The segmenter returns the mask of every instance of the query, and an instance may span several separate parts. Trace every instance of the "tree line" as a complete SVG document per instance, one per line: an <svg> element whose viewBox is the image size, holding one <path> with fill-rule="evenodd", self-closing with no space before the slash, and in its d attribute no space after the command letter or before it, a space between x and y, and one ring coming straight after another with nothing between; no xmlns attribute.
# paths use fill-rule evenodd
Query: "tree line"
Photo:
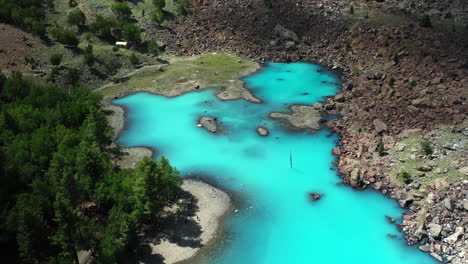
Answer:
<svg viewBox="0 0 468 264"><path fill-rule="evenodd" d="M121 150L112 144L113 133L100 106L100 97L84 88L74 87L70 92L53 86L31 83L18 73L14 73L10 78L0 74L0 250L4 263L78 263L78 251L85 250L90 251L96 263L119 263L126 256L133 254L138 244L138 235L144 226L154 226L157 214L179 193L181 181L178 172L163 156L158 162L148 157L137 163L134 169L122 169L116 164L122 155Z"/></svg>

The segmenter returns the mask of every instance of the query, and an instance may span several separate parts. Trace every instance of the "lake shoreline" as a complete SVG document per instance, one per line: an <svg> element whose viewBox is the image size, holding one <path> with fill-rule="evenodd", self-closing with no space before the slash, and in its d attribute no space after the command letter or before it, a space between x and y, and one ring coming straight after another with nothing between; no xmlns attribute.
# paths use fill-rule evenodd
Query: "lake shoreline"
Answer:
<svg viewBox="0 0 468 264"><path fill-rule="evenodd" d="M232 211L233 205L229 194L214 184L205 179L190 177L184 178L182 186L183 191L189 192L197 201L198 210L195 216L184 216L188 219L192 220L201 227L199 238L201 241L201 246L196 248L184 247L166 240L162 240L157 243L149 245L153 254L163 256L166 264L173 263L188 263L203 252L207 252L211 249L216 246L216 242L223 232L223 221ZM120 105L113 104L110 100L104 101L103 109L107 111L108 121L115 134L114 143L118 144L117 140L129 125L127 117L127 109ZM144 157L154 157L158 151L148 146L139 146L135 147L121 148L125 154L121 161L120 166L126 168L130 168L134 166L136 162Z"/></svg>

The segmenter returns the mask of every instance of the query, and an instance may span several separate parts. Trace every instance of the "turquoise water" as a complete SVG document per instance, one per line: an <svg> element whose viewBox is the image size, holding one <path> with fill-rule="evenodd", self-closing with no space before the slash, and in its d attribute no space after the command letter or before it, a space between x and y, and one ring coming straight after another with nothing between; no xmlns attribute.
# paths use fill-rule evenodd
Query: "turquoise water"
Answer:
<svg viewBox="0 0 468 264"><path fill-rule="evenodd" d="M400 218L402 213L396 202L372 191L355 191L347 186L343 186L332 164L334 157L330 154L337 141L337 136L324 129L317 132L290 132L278 122L267 117L270 112L285 111L293 104L312 104L336 92L338 79L318 66L305 63L270 63L259 72L244 79L248 88L265 103L257 104L241 100L222 101L215 97L215 91L211 90L186 94L175 98L167 98L146 93L139 93L113 101L128 109L128 128L121 134L120 143L125 146L147 146L155 149L158 154L166 156L185 176L204 175L224 188L237 194L241 201L238 205L239 212L227 218L225 225L226 233L224 246L202 262L209 263L249 264L268 263L377 263L386 264L409 263L415 264L436 263L429 256L412 247L406 246L401 234L395 225L389 223L385 216ZM217 116L225 128L224 134L215 135L195 126L200 116ZM269 137L259 137L254 128L259 125L269 128ZM318 192L325 195L319 202L310 202L307 192ZM293 169L290 168L290 152L293 157Z"/></svg>

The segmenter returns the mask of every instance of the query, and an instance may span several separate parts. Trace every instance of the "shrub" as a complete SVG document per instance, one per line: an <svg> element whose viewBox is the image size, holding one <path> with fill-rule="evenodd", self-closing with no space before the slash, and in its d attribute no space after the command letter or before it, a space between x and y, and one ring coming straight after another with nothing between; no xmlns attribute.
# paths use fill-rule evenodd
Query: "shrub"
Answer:
<svg viewBox="0 0 468 264"><path fill-rule="evenodd" d="M389 41L387 40L389 39L385 40L384 45L385 47L389 47L390 45Z"/></svg>
<svg viewBox="0 0 468 264"><path fill-rule="evenodd" d="M127 2L116 2L112 4L111 8L112 12L116 15L118 19L122 19L126 20L132 15L131 10Z"/></svg>
<svg viewBox="0 0 468 264"><path fill-rule="evenodd" d="M165 0L154 0L152 1L154 6L158 9L160 9L164 8L166 4Z"/></svg>
<svg viewBox="0 0 468 264"><path fill-rule="evenodd" d="M177 8L177 12L182 15L186 15L188 12L190 5L190 0L175 0L176 8Z"/></svg>
<svg viewBox="0 0 468 264"><path fill-rule="evenodd" d="M51 65L56 66L60 65L61 62L63 57L63 54L51 54L49 58L49 61Z"/></svg>
<svg viewBox="0 0 468 264"><path fill-rule="evenodd" d="M111 59L110 61L104 64L106 71L108 75L115 75L118 71L122 65L121 64L117 59Z"/></svg>
<svg viewBox="0 0 468 264"><path fill-rule="evenodd" d="M413 79L410 83L410 86L415 87L417 84L418 83L414 80Z"/></svg>
<svg viewBox="0 0 468 264"><path fill-rule="evenodd" d="M349 10L350 14L353 15L355 13L354 8L354 7L352 4Z"/></svg>
<svg viewBox="0 0 468 264"><path fill-rule="evenodd" d="M68 13L67 19L67 23L71 25L80 26L84 24L85 24L86 20L85 16L81 10L79 9L75 9Z"/></svg>
<svg viewBox="0 0 468 264"><path fill-rule="evenodd" d="M104 37L110 37L111 35L111 27L117 24L114 20L102 17L103 16L98 15L94 21L90 24L90 31L99 36Z"/></svg>
<svg viewBox="0 0 468 264"><path fill-rule="evenodd" d="M76 0L69 0L68 4L70 8L71 6L72 8L77 6L77 4Z"/></svg>
<svg viewBox="0 0 468 264"><path fill-rule="evenodd" d="M426 155L429 155L433 153L433 151L429 141L427 140L423 140L422 142L421 140L421 144L420 142L422 152Z"/></svg>
<svg viewBox="0 0 468 264"><path fill-rule="evenodd" d="M93 47L90 43L85 49L84 56L84 63L90 67L94 65L95 60L93 52Z"/></svg>
<svg viewBox="0 0 468 264"><path fill-rule="evenodd" d="M141 41L141 36L140 38L141 32L141 30L137 25L128 23L129 24L125 24L122 28L122 38L132 43L140 43Z"/></svg>
<svg viewBox="0 0 468 264"><path fill-rule="evenodd" d="M160 9L155 9L157 10L153 13L152 17L153 21L154 21L158 24L162 24L163 23L165 19L165 15L164 10Z"/></svg>
<svg viewBox="0 0 468 264"><path fill-rule="evenodd" d="M71 68L69 69L68 69L65 75L65 82L68 84L73 86L77 84L79 80L79 73L77 69L73 69Z"/></svg>
<svg viewBox="0 0 468 264"><path fill-rule="evenodd" d="M428 15L424 15L420 23L420 26L423 27L432 27L432 24L429 16Z"/></svg>
<svg viewBox="0 0 468 264"><path fill-rule="evenodd" d="M131 64L133 65L137 65L139 62L139 60L137 56L136 56L133 52L129 58Z"/></svg>
<svg viewBox="0 0 468 264"><path fill-rule="evenodd" d="M389 81L389 85L392 89L394 86L395 80L392 76Z"/></svg>
<svg viewBox="0 0 468 264"><path fill-rule="evenodd" d="M401 180L405 183L408 184L412 182L412 176L406 171L405 171L401 173L400 176Z"/></svg>
<svg viewBox="0 0 468 264"><path fill-rule="evenodd" d="M148 52L153 55L158 55L159 51L159 47L156 41L154 40L150 40L147 45L148 47Z"/></svg>
<svg viewBox="0 0 468 264"><path fill-rule="evenodd" d="M59 42L63 44L73 46L77 46L79 42L77 35L74 31L72 31L66 28L64 28L58 25L54 25L56 26L49 27L49 32L52 36L54 38Z"/></svg>
<svg viewBox="0 0 468 264"><path fill-rule="evenodd" d="M117 46L113 46L112 50L113 52L117 52L119 49L119 47Z"/></svg>
<svg viewBox="0 0 468 264"><path fill-rule="evenodd" d="M382 142L380 143L379 143L376 150L380 157L381 155L381 157L384 156L385 152L384 150L384 146Z"/></svg>
<svg viewBox="0 0 468 264"><path fill-rule="evenodd" d="M393 57L393 62L394 60L395 64L398 64L399 62L399 57L397 53L395 53Z"/></svg>

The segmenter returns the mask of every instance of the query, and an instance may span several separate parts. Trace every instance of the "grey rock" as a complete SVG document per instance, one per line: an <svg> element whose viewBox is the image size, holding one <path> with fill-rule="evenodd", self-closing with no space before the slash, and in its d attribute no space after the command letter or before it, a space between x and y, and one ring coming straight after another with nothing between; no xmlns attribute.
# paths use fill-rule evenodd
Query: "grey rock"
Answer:
<svg viewBox="0 0 468 264"><path fill-rule="evenodd" d="M217 118L215 117L201 117L198 122L200 126L204 128L207 130L212 133L214 133L218 132L218 125Z"/></svg>
<svg viewBox="0 0 468 264"><path fill-rule="evenodd" d="M443 258L439 255L436 253L432 252L430 255L434 258L440 262L444 261L443 260Z"/></svg>
<svg viewBox="0 0 468 264"><path fill-rule="evenodd" d="M296 42L299 41L299 38L296 33L291 30L288 29L283 26L278 24L278 25L275 26L274 30L280 38L284 39L285 40L291 40Z"/></svg>
<svg viewBox="0 0 468 264"><path fill-rule="evenodd" d="M256 129L257 133L262 136L266 136L270 133L269 132L266 128L259 126L257 126Z"/></svg>
<svg viewBox="0 0 468 264"><path fill-rule="evenodd" d="M462 202L463 209L466 211L468 211L468 199L464 199Z"/></svg>
<svg viewBox="0 0 468 264"><path fill-rule="evenodd" d="M429 236L435 239L436 239L440 236L442 229L442 227L440 225L431 223L432 224L428 224L428 226Z"/></svg>
<svg viewBox="0 0 468 264"><path fill-rule="evenodd" d="M443 202L444 207L448 210L451 211L453 210L453 203L452 199L451 199L448 197L444 199Z"/></svg>
<svg viewBox="0 0 468 264"><path fill-rule="evenodd" d="M446 242L450 244L455 244L464 233L464 228L459 226L455 228L455 232L443 240Z"/></svg>
<svg viewBox="0 0 468 264"><path fill-rule="evenodd" d="M379 119L374 119L376 120L373 120L374 127L377 132L379 133L387 131L387 126L384 122Z"/></svg>

